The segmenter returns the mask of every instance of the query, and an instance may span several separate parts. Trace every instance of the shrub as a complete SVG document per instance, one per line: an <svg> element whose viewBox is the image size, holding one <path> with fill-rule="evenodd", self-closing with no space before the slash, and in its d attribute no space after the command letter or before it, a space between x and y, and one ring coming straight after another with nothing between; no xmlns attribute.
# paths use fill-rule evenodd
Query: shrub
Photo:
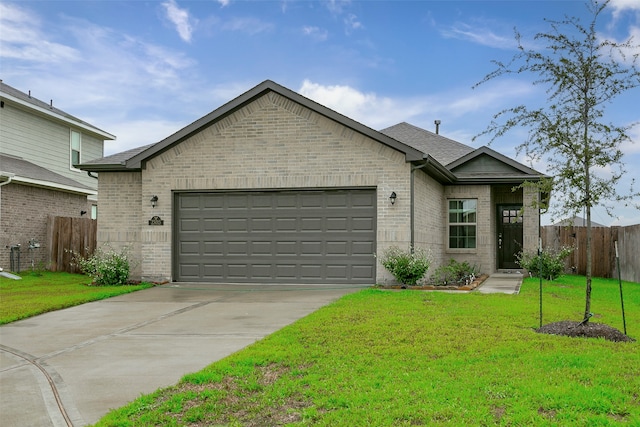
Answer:
<svg viewBox="0 0 640 427"><path fill-rule="evenodd" d="M565 265L565 259L573 252L574 248L568 247L563 247L558 250L552 249L543 249L540 254L529 252L520 252L515 256L519 265L529 271L529 274L534 277L541 277L548 280L554 280L563 272Z"/></svg>
<svg viewBox="0 0 640 427"><path fill-rule="evenodd" d="M466 261L462 262L458 262L454 259L450 259L448 264L441 266L435 270L434 274L431 278L431 281L436 285L459 284L473 281L479 273L479 267L476 265L471 265Z"/></svg>
<svg viewBox="0 0 640 427"><path fill-rule="evenodd" d="M381 260L382 265L394 276L397 281L403 284L413 286L424 277L431 263L430 255L426 250L418 248L419 249L405 251L399 248L394 246L385 251Z"/></svg>
<svg viewBox="0 0 640 427"><path fill-rule="evenodd" d="M80 269L85 274L89 276L93 279L93 284L100 286L111 286L126 285L129 277L131 265L129 257L129 248L125 247L118 251L110 247L105 248L97 248L93 255L85 258L73 252L73 261Z"/></svg>

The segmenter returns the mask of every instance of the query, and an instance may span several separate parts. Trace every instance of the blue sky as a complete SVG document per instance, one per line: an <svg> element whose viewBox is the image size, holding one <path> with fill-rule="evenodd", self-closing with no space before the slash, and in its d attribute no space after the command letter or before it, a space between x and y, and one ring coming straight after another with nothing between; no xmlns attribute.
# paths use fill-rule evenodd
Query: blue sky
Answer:
<svg viewBox="0 0 640 427"><path fill-rule="evenodd" d="M544 88L532 85L531 76L511 76L471 88L494 68L490 60L508 60L515 52L514 28L518 29L528 46L535 46L534 34L550 29L544 18L559 20L567 15L588 18L584 1L484 1L297 1L187 0L146 1L0 1L0 77L6 83L54 105L118 137L105 145L105 155L159 141L268 78L377 130L404 121L434 131L434 120L441 120L440 134L475 147L488 144L488 138L471 139L486 128L495 112L523 103L533 105L544 101ZM613 0L598 30L601 37L621 41L633 36L640 45L640 0ZM640 121L640 89L636 89L617 99L608 109L610 121L624 125ZM518 128L490 145L494 149L546 173L544 163L531 164L514 150L527 133ZM640 178L640 125L631 132L635 143L624 146L628 172L620 190L628 189L631 178ZM640 211L620 206L616 209L617 218L608 217L603 209L596 209L592 220L608 225L640 224Z"/></svg>

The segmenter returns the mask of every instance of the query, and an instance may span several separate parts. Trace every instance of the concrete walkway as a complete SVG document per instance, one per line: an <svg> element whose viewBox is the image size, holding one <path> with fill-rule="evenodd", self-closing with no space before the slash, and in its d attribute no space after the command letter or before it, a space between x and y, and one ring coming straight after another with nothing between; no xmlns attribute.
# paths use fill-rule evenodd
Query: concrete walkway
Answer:
<svg viewBox="0 0 640 427"><path fill-rule="evenodd" d="M518 294L523 280L523 275L519 272L513 271L515 272L495 273L493 274L480 285L476 290L476 292L483 293L495 293L514 294Z"/></svg>
<svg viewBox="0 0 640 427"><path fill-rule="evenodd" d="M174 384L186 373L194 372L253 343L348 293L362 289L357 286L281 286L188 284L183 283L165 285L101 301L86 304L11 323L0 327L0 425L7 427L17 426L81 426L96 422L111 409L120 407L145 393Z"/></svg>
<svg viewBox="0 0 640 427"><path fill-rule="evenodd" d="M0 327L0 425L5 426L81 426L96 422L111 409L120 407L140 396L174 384L187 373L196 371L253 343L346 294L363 288L356 286L325 286L221 285L180 283L165 285L105 300L44 314ZM518 294L523 275L494 274L478 288L476 292Z"/></svg>

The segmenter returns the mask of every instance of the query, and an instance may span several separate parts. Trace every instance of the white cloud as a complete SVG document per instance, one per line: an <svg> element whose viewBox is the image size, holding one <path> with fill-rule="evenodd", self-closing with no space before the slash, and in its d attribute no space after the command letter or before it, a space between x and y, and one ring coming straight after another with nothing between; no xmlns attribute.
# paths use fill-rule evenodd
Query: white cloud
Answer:
<svg viewBox="0 0 640 427"><path fill-rule="evenodd" d="M186 126L189 123L181 122L174 122L158 119L145 119L141 120L131 120L107 122L109 132L117 136L117 140L113 141L106 141L104 146L105 156L117 153L145 145L158 142Z"/></svg>
<svg viewBox="0 0 640 427"><path fill-rule="evenodd" d="M193 24L197 22L197 20L189 15L188 10L179 8L175 0L170 0L162 3L162 5L165 8L166 16L175 26L178 33L181 39L186 42L191 42L193 31Z"/></svg>
<svg viewBox="0 0 640 427"><path fill-rule="evenodd" d="M323 41L327 40L328 36L327 30L322 29L318 27L312 26L306 26L302 28L302 33L307 36L317 41Z"/></svg>
<svg viewBox="0 0 640 427"><path fill-rule="evenodd" d="M35 61L41 63L58 63L66 61L75 61L79 59L80 55L76 49L48 39L46 32L41 28L42 23L38 16L31 13L27 10L11 4L0 3L0 39L0 57L17 59L27 61Z"/></svg>
<svg viewBox="0 0 640 427"><path fill-rule="evenodd" d="M475 27L468 24L459 22L449 27L440 29L440 32L443 37L470 41L474 43L486 46L503 49L511 49L517 47L517 43L512 33L507 36L497 34L489 28L484 26Z"/></svg>
<svg viewBox="0 0 640 427"><path fill-rule="evenodd" d="M346 32L349 36L354 30L359 30L364 29L364 25L359 21L358 17L354 14L348 14L344 19L344 23L346 28Z"/></svg>
<svg viewBox="0 0 640 427"><path fill-rule="evenodd" d="M346 116L375 129L382 128L406 119L406 110L401 109L396 101L390 98L380 97L373 93L363 93L351 87L343 85L334 85L324 86L305 79L298 93L313 100Z"/></svg>
<svg viewBox="0 0 640 427"><path fill-rule="evenodd" d="M628 10L632 10L640 11L640 3L636 0L610 0L609 7L613 8L613 13L614 19L617 19L622 12Z"/></svg>
<svg viewBox="0 0 640 427"><path fill-rule="evenodd" d="M349 0L329 0L324 2L328 10L333 14L338 15L343 13L344 8L350 4L352 2Z"/></svg>
<svg viewBox="0 0 640 427"><path fill-rule="evenodd" d="M270 31L274 28L273 24L266 22L256 18L249 17L247 18L236 18L229 21L225 23L222 27L223 30L232 31L237 31L246 33L252 35L258 34L264 32Z"/></svg>
<svg viewBox="0 0 640 427"><path fill-rule="evenodd" d="M217 2L222 6L220 7L225 7L229 5L230 4L230 0L217 0Z"/></svg>

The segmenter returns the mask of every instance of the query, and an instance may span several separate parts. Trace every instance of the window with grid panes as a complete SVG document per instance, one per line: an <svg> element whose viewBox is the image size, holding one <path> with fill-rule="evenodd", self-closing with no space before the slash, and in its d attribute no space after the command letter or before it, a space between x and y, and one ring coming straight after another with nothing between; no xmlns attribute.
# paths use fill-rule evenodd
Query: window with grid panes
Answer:
<svg viewBox="0 0 640 427"><path fill-rule="evenodd" d="M454 249L471 249L476 248L476 231L477 199L458 199L456 200L449 200L448 212L449 228L449 248Z"/></svg>

